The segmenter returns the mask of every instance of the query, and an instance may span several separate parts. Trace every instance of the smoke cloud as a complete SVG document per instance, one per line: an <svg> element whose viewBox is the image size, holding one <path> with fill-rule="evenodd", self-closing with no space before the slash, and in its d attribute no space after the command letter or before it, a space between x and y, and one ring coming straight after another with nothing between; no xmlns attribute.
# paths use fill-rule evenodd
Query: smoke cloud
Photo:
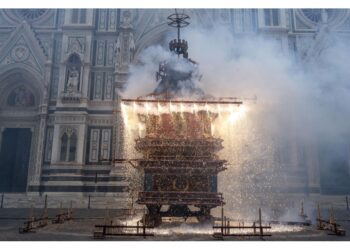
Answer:
<svg viewBox="0 0 350 250"><path fill-rule="evenodd" d="M350 56L349 43L334 33L325 34L328 40L321 42L324 46L314 55L305 60L282 48L281 41L261 35L234 36L227 26L213 25L214 29L206 29L199 27L186 28L181 36L189 43L189 57L199 63L199 69L202 74L201 82L195 81L206 94L218 97L227 97L250 98L257 97L257 101L243 101L248 108L245 118L233 125L223 135L225 150L221 154L221 158L230 160L231 166L219 180L219 188L224 194L227 206L231 207L234 215L256 214L257 205L275 206L276 211L282 206L293 206L279 197L277 187L283 187L291 192L301 189L307 195L309 187L305 183L317 183L318 176L313 173L320 167L321 177L333 171L333 180L328 180L329 187L333 187L330 182L340 179L344 185L343 192L350 192L348 159L350 132L350 79L349 60ZM134 98L151 93L156 87L155 73L158 69L158 62L165 60L175 60L173 55L165 48L158 46L150 46L140 55L139 64L131 67L129 80L123 97ZM304 182L294 183L293 170L301 178L306 178ZM334 172L337 167L341 170L338 176ZM173 38L170 34L167 40ZM269 216L274 217L273 212Z"/></svg>

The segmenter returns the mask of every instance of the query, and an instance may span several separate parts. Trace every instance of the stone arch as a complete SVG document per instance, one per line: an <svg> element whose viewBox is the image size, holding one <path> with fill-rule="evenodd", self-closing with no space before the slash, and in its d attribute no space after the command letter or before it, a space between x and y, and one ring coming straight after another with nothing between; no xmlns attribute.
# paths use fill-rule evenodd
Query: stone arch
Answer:
<svg viewBox="0 0 350 250"><path fill-rule="evenodd" d="M18 89L22 87L22 90L25 90L27 94L33 94L33 105L29 106L38 106L43 104L45 97L45 88L42 83L43 80L37 77L26 69L14 68L7 71L3 74L0 73L0 106L5 107L10 105L6 104L8 100L9 96L16 88Z"/></svg>
<svg viewBox="0 0 350 250"><path fill-rule="evenodd" d="M0 72L0 137L1 147L4 146L0 151L1 155L5 155L2 150L8 147L12 142L12 137L7 137L13 134L13 152L17 154L22 155L22 151L28 152L22 156L28 155L30 155L22 161L24 162L23 178L27 178L26 187L40 182L41 165L41 159L43 144L43 140L45 133L46 116L41 115L46 113L45 107L47 100L47 91L44 82L44 78L39 75L33 68L22 63L17 63L1 67ZM9 163L13 168L15 172L18 168L17 163ZM22 144L20 136L24 133L27 139ZM9 102L9 98L15 98ZM26 98L23 100L20 98Z"/></svg>
<svg viewBox="0 0 350 250"><path fill-rule="evenodd" d="M0 72L0 107L7 107L12 106L7 103L10 94L16 89L22 88L22 90L26 90L28 94L33 94L33 105L28 105L37 107L43 104L45 100L47 92L46 88L43 83L43 79L32 72L28 69L24 67L14 67L12 64L11 69L6 70L5 66Z"/></svg>
<svg viewBox="0 0 350 250"><path fill-rule="evenodd" d="M76 50L78 49L72 49L72 51L68 52L64 55L63 56L61 63L63 64L67 64L72 56L74 56L78 57L82 65L84 64L84 54L78 51Z"/></svg>
<svg viewBox="0 0 350 250"><path fill-rule="evenodd" d="M65 55L63 63L68 64L69 64L71 59L74 58L80 59L79 60L82 65L83 61L83 56L79 53L74 51L74 52L69 53Z"/></svg>
<svg viewBox="0 0 350 250"><path fill-rule="evenodd" d="M60 132L59 138L60 142L59 141L60 146L59 151L60 153L59 158L60 162L75 162L77 157L77 150L78 136L78 132L76 128L74 127L63 127Z"/></svg>

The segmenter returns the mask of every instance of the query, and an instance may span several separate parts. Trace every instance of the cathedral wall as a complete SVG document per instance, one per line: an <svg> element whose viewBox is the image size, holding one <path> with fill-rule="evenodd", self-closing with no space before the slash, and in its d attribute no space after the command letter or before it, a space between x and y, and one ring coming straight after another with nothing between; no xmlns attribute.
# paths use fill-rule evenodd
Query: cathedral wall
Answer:
<svg viewBox="0 0 350 250"><path fill-rule="evenodd" d="M120 153L120 135L117 129L120 117L119 97L116 90L123 87L127 79L129 65L137 60L141 51L152 44L163 43L169 29L164 20L174 10L124 9L38 9L19 10L1 9L0 17L0 59L9 70L13 67L17 67L19 62L12 62L1 56L11 50L17 36L24 34L23 46L31 50L31 57L23 67L28 68L42 77L42 100L32 119L36 121L31 126L34 131L36 141L32 145L33 153L30 190L36 192L90 192L97 190L102 193L117 192L124 192L128 190L125 173L122 168L114 166L113 161ZM327 12L313 12L296 9L233 9L217 10L197 9L188 11L191 18L192 25L209 27L216 24L227 25L235 35L260 34L278 41L281 45L281 50L301 60L308 58L318 41L315 37L319 21L327 19L338 33L348 39L350 28L349 10L327 10ZM310 179L309 185L319 190L319 176L316 162L307 162ZM298 154L297 145L287 145L294 154ZM94 182L95 176L101 176L101 181ZM10 125L0 122L2 129ZM3 108L0 114L4 116L6 112ZM309 154L316 154L311 148ZM290 163L295 167L299 163ZM69 177L74 172L75 178ZM25 124L23 116L21 122ZM1 88L4 83L0 82Z"/></svg>

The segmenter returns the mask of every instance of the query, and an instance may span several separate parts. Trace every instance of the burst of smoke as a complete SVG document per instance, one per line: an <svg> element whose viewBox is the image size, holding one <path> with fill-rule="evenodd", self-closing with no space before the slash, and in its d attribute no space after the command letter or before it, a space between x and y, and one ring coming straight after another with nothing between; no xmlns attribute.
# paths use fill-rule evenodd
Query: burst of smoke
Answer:
<svg viewBox="0 0 350 250"><path fill-rule="evenodd" d="M308 183L316 182L319 160L319 150L324 148L327 143L336 143L335 149L329 147L325 149L329 165L323 165L322 171L330 171L332 159L339 157L339 147L344 151L348 150L349 145L340 143L339 138L349 138L350 112L350 73L348 69L350 54L346 43L335 35L327 34L333 41L318 56L305 61L299 60L294 54L282 49L281 41L269 39L261 35L235 36L225 27L214 26L215 29L192 28L185 31L183 35L188 41L190 57L198 62L203 76L200 82L194 81L205 93L218 97L258 97L257 103L247 101L248 112L245 118L231 124L219 119L215 127L218 136L223 137L225 149L219 155L224 159L230 160L231 166L219 180L219 188L224 194L227 205L234 216L252 216L256 214L257 207L262 205L274 207L276 213L291 205L279 194L281 190L293 192L294 188L302 189L307 193ZM154 77L160 61L167 60L174 60L174 56L159 46L151 46L142 53L140 59L141 64L131 67L131 75L124 96L133 98L151 93L158 84ZM305 182L293 184L294 180L291 176L293 171L307 177ZM185 69L188 65L180 63ZM274 217L275 213L268 216Z"/></svg>
<svg viewBox="0 0 350 250"><path fill-rule="evenodd" d="M171 53L158 45L159 46L153 46L145 49L140 56L139 60L139 64L135 65L130 68L130 75L127 86L126 90L122 93L123 97L128 98L134 98L151 93L156 87L157 83L155 77L155 75L158 70L159 62L166 60L172 57Z"/></svg>

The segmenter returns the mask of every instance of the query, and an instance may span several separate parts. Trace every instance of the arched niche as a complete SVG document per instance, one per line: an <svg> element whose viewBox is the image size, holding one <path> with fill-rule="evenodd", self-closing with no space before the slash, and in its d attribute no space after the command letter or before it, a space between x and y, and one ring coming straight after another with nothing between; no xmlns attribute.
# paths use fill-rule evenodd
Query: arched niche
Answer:
<svg viewBox="0 0 350 250"><path fill-rule="evenodd" d="M66 61L66 75L65 79L64 92L68 92L70 93L75 92L79 92L81 88L81 82L82 62L80 57L77 53L73 53L68 56L68 57Z"/></svg>
<svg viewBox="0 0 350 250"><path fill-rule="evenodd" d="M38 111L38 107L43 103L44 95L45 90L42 87L41 80L36 77L31 73L25 70L18 69L14 69L9 71L4 74L0 75L0 105L1 111L4 111L14 109L20 109L22 112L27 111Z"/></svg>

